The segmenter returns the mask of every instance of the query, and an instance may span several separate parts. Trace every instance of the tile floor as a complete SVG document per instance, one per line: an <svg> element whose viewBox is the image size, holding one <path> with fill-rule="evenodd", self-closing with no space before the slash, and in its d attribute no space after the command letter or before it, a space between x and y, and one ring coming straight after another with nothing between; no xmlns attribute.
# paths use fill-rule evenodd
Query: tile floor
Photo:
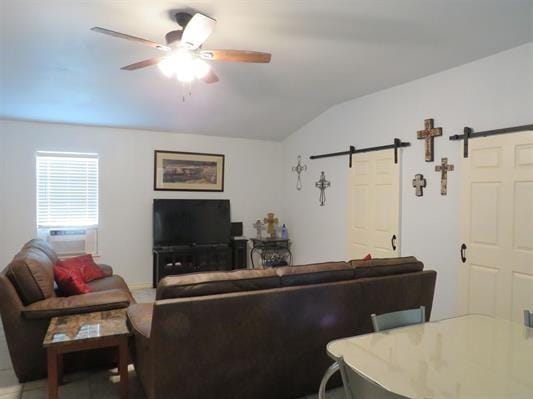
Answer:
<svg viewBox="0 0 533 399"><path fill-rule="evenodd" d="M60 399L119 399L117 369L112 370L96 371L68 374L64 378L64 383L60 388ZM12 369L5 338L2 327L0 330L0 399L47 399L47 380L40 380L22 384L19 383ZM129 386L131 399L145 399L141 386L136 377L133 366L129 367ZM134 296L139 303L153 301L156 293L153 289L133 290ZM344 399L343 392L339 389L328 392L327 399ZM302 399L316 399L317 395L312 395Z"/></svg>

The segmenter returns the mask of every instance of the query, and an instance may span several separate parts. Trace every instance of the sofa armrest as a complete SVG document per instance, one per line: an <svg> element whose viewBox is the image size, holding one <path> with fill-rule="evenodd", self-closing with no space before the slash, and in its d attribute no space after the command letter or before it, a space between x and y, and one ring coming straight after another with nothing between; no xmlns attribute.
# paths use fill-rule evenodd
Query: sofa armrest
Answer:
<svg viewBox="0 0 533 399"><path fill-rule="evenodd" d="M22 313L23 317L27 319L38 319L75 314L86 313L108 310L124 308L128 307L131 299L126 291L118 289L109 290L94 292L66 297L53 297L40 301L34 303L23 308Z"/></svg>
<svg viewBox="0 0 533 399"><path fill-rule="evenodd" d="M104 273L106 278L113 275L113 269L110 265L104 264L97 264L97 265Z"/></svg>
<svg viewBox="0 0 533 399"><path fill-rule="evenodd" d="M127 311L127 316L128 324L130 328L136 335L139 334L146 338L150 338L151 329L152 323L153 307L154 307L153 303L142 303L138 304L134 304L129 307Z"/></svg>

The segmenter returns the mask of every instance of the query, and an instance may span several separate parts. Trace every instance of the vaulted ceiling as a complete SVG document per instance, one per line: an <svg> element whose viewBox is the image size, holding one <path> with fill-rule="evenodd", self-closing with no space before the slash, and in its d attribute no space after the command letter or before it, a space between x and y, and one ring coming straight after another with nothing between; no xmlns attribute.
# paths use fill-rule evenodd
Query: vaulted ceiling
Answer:
<svg viewBox="0 0 533 399"><path fill-rule="evenodd" d="M529 0L374 0L243 1L229 0L198 1L134 0L128 1L0 0L0 118L36 120L279 140L287 136L334 104L438 72L531 41L533 1ZM156 67L130 72L119 70L121 66L156 55L157 50L92 32L88 29L96 25L163 43L165 33L177 27L171 16L175 11L184 9L205 13L218 21L215 31L204 47L258 50L272 52L271 65L213 62L221 81L210 86L198 81L191 86L192 95L183 102L182 95L187 93L177 81L165 78Z"/></svg>

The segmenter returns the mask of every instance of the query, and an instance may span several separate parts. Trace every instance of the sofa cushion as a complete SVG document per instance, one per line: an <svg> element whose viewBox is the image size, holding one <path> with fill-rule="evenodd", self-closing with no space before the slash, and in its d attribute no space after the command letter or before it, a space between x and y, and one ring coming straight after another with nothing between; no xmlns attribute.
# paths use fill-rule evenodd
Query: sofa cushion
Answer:
<svg viewBox="0 0 533 399"><path fill-rule="evenodd" d="M109 265L100 263L96 265L101 269L104 274L105 277L108 277L113 275L113 268Z"/></svg>
<svg viewBox="0 0 533 399"><path fill-rule="evenodd" d="M275 269L281 280L281 287L316 284L346 280L351 280L354 276L353 268L347 262L324 262L299 266L281 267Z"/></svg>
<svg viewBox="0 0 533 399"><path fill-rule="evenodd" d="M243 291L248 291L277 288L280 287L280 280L275 270L270 269L258 270L245 269L225 272L212 272L198 273L176 276L168 276L164 278L159 282L156 293L156 299L165 299L211 295Z"/></svg>
<svg viewBox="0 0 533 399"><path fill-rule="evenodd" d="M16 288L24 304L26 305L55 296L54 287L53 264L45 253L38 249L34 248L23 248L15 257L8 266L8 276Z"/></svg>
<svg viewBox="0 0 533 399"><path fill-rule="evenodd" d="M422 271L424 267L423 263L419 261L414 257L400 257L396 258L376 258L369 260L354 260L348 261L354 269L355 278L366 278L415 272Z"/></svg>
<svg viewBox="0 0 533 399"><path fill-rule="evenodd" d="M125 308L130 304L130 296L127 291L116 289L66 297L55 297L36 302L23 308L22 313L23 317L30 319L38 319L75 314Z"/></svg>
<svg viewBox="0 0 533 399"><path fill-rule="evenodd" d="M87 284L93 292L108 290L113 289L121 289L128 290L127 285L121 276L115 275L110 275L112 276L105 277L101 279L95 280L88 283Z"/></svg>
<svg viewBox="0 0 533 399"><path fill-rule="evenodd" d="M51 263L55 265L59 260L59 259L56 253L49 243L42 239L35 238L29 241L24 245L23 249L35 248L41 251L47 255Z"/></svg>

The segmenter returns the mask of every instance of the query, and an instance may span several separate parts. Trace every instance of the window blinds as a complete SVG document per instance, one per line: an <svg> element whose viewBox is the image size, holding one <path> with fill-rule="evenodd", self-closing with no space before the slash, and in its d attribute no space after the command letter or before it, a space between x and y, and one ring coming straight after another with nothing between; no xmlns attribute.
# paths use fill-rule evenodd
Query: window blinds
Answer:
<svg viewBox="0 0 533 399"><path fill-rule="evenodd" d="M98 154L56 153L39 152L36 159L37 175L37 221L38 227L63 227L94 226L98 224Z"/></svg>

